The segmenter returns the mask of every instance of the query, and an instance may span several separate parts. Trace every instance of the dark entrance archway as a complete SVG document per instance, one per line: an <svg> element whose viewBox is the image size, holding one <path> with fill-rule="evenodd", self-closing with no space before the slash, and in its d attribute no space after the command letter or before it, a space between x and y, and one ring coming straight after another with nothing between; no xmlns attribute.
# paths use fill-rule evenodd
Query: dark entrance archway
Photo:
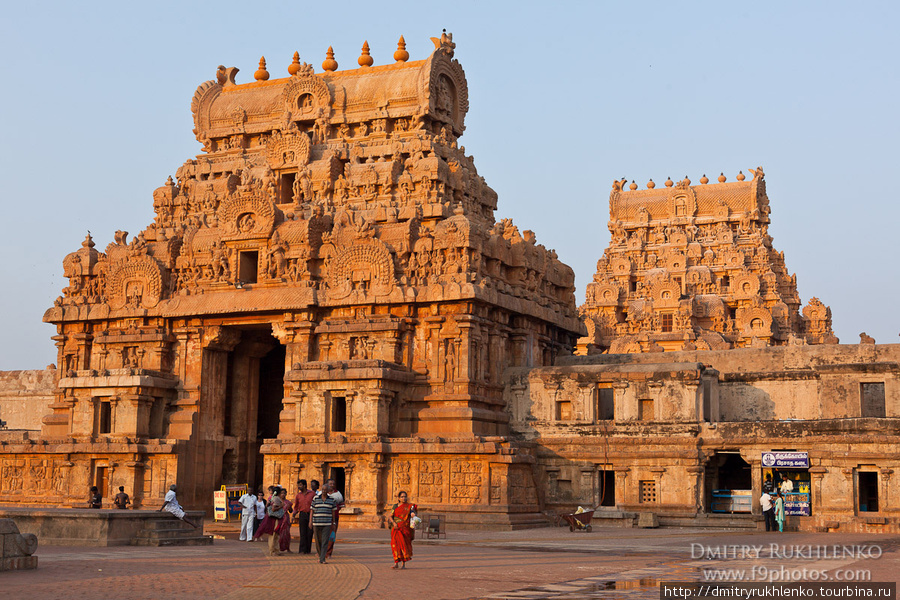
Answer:
<svg viewBox="0 0 900 600"><path fill-rule="evenodd" d="M234 327L240 334L240 340L228 354L224 399L223 431L225 443L225 449L222 459L222 484L248 484L251 490L259 489L263 483L263 457L260 452L260 447L265 439L277 437L280 417L283 404L286 349L272 336L270 325Z"/></svg>
<svg viewBox="0 0 900 600"><path fill-rule="evenodd" d="M706 464L704 502L707 512L750 512L750 507L752 503L752 476L751 465L745 461L738 450L721 450L716 452Z"/></svg>

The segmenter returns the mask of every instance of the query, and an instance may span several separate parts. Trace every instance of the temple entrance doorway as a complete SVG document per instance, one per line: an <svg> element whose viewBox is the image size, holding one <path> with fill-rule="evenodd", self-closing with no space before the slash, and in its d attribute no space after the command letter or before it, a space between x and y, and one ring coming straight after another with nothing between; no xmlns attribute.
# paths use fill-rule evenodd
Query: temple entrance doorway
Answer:
<svg viewBox="0 0 900 600"><path fill-rule="evenodd" d="M705 504L711 513L750 513L752 509L752 473L750 464L743 459L738 450L723 450L715 452L706 465L705 480L706 485Z"/></svg>
<svg viewBox="0 0 900 600"><path fill-rule="evenodd" d="M259 383L257 411L257 429L254 448L256 457L254 479L258 487L265 487L270 484L279 482L263 483L263 456L259 451L260 447L265 439L277 438L279 430L280 414L283 407L286 348L282 345L278 344L259 360Z"/></svg>
<svg viewBox="0 0 900 600"><path fill-rule="evenodd" d="M346 475L344 467L330 467L330 478L335 480L335 484L336 490L340 492L345 499L347 498L346 487Z"/></svg>
<svg viewBox="0 0 900 600"><path fill-rule="evenodd" d="M265 439L275 438L278 433L280 415L283 405L286 350L272 335L270 325L236 327L240 332L240 340L228 354L224 399L223 429L225 445L222 461L222 484L248 484L250 490L262 489L275 482L263 482L263 457L260 448Z"/></svg>

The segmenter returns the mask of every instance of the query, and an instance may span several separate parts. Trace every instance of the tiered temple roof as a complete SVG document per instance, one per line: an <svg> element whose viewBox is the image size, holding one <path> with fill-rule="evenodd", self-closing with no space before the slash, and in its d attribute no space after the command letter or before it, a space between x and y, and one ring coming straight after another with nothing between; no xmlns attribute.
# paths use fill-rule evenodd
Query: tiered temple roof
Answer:
<svg viewBox="0 0 900 600"><path fill-rule="evenodd" d="M782 252L775 251L768 230L770 211L763 170L760 166L748 182L741 172L736 182L727 182L723 174L717 184L709 184L705 175L698 186L686 178L678 183L668 180L659 189L651 180L642 191L633 182L626 191L625 180L614 182L610 198L610 222L611 241L586 292L586 302L581 308L589 334L578 343L582 352L625 353L668 350L713 349L766 345L838 343L831 329L831 312L818 299L812 298L801 314L796 275L788 274Z"/></svg>

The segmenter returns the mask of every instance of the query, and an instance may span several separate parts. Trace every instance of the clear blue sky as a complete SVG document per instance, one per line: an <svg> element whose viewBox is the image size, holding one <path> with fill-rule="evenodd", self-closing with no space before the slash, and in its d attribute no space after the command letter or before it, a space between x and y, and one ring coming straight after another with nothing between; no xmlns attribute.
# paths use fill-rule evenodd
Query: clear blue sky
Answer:
<svg viewBox="0 0 900 600"><path fill-rule="evenodd" d="M318 70L330 44L342 68L354 67L363 41L368 39L376 65L389 63L399 35L405 36L412 59L425 58L443 27L452 32L469 84L470 110L461 142L475 157L477 168L499 195L497 218L511 217L576 270L579 304L607 242L608 196L612 180L625 176L639 183L725 173L731 181L739 170L764 165L772 209L770 233L798 282L803 303L814 295L832 307L835 331L844 343L856 343L862 330L884 344L898 341L898 174L899 2L772 2L586 2L582 3L516 2L225 2L6 3L0 25L2 172L0 370L38 368L56 360L53 328L40 320L65 285L61 261L91 231L101 251L119 228L135 234L152 222L152 190L201 149L191 133L190 100L198 84L213 78L218 64L240 67L239 82L250 81L262 54L274 78L283 76L295 50Z"/></svg>

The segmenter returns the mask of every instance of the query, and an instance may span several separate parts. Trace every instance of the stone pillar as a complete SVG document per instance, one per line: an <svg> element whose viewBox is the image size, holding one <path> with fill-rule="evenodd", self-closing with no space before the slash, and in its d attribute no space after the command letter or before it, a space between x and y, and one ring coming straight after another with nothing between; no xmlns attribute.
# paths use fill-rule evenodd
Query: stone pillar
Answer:
<svg viewBox="0 0 900 600"><path fill-rule="evenodd" d="M760 499L762 492L762 469L761 458L754 459L745 457L742 452L741 457L750 464L752 483L752 514L761 514Z"/></svg>
<svg viewBox="0 0 900 600"><path fill-rule="evenodd" d="M353 503L353 498L354 486L352 483L352 474L355 469L355 463L351 462L347 462L344 467L345 479L344 485L345 495L345 503Z"/></svg>
<svg viewBox="0 0 900 600"><path fill-rule="evenodd" d="M114 431L119 434L140 438L148 438L150 433L150 415L154 397L145 395L130 394L121 396L117 402L114 417L116 422Z"/></svg>
<svg viewBox="0 0 900 600"><path fill-rule="evenodd" d="M547 487L548 495L552 501L557 500L559 492L558 485L558 480L561 468L553 466L551 467L546 467L545 471L547 475Z"/></svg>
<svg viewBox="0 0 900 600"><path fill-rule="evenodd" d="M433 385L440 384L443 380L444 366L444 359L440 334L440 330L445 319L439 316L432 316L425 319L427 335L426 342L426 355L425 364L429 366L429 382Z"/></svg>
<svg viewBox="0 0 900 600"><path fill-rule="evenodd" d="M630 471L630 467L617 467L614 468L616 480L616 494L615 501L617 506L629 503L628 498L629 495L626 486L628 482L628 476ZM635 491L635 495L639 492Z"/></svg>
<svg viewBox="0 0 900 600"><path fill-rule="evenodd" d="M884 511L887 509L892 508L890 501L890 490L891 488L890 483L894 470L890 468L886 467L880 469L881 479L881 488L879 500L880 502L880 510Z"/></svg>
<svg viewBox="0 0 900 600"><path fill-rule="evenodd" d="M694 488L693 497L694 495L696 509L699 514L706 511L703 489L704 491L705 469L704 465L695 465L693 466L688 466L685 470L690 475L694 475L692 484Z"/></svg>
<svg viewBox="0 0 900 600"><path fill-rule="evenodd" d="M828 470L822 466L813 466L809 468L811 480L810 485L810 501L813 514L826 508L824 504L824 498L822 492L822 484L824 476Z"/></svg>
<svg viewBox="0 0 900 600"><path fill-rule="evenodd" d="M614 391L614 419L617 421L624 421L632 418L636 418L636 407L631 411L627 405L627 398L626 394L629 386L628 382L624 380L618 380L613 382L612 387Z"/></svg>
<svg viewBox="0 0 900 600"><path fill-rule="evenodd" d="M358 392L351 390L347 390L344 394L346 410L346 424L344 432L338 432L343 434L360 433L363 425L361 421L365 418L365 407L357 403Z"/></svg>
<svg viewBox="0 0 900 600"><path fill-rule="evenodd" d="M597 505L593 500L597 495L596 491L597 487L595 483L596 479L596 470L593 465L590 466L584 466L580 468L581 480L579 485L580 489L579 497L581 502L588 502L590 509Z"/></svg>

